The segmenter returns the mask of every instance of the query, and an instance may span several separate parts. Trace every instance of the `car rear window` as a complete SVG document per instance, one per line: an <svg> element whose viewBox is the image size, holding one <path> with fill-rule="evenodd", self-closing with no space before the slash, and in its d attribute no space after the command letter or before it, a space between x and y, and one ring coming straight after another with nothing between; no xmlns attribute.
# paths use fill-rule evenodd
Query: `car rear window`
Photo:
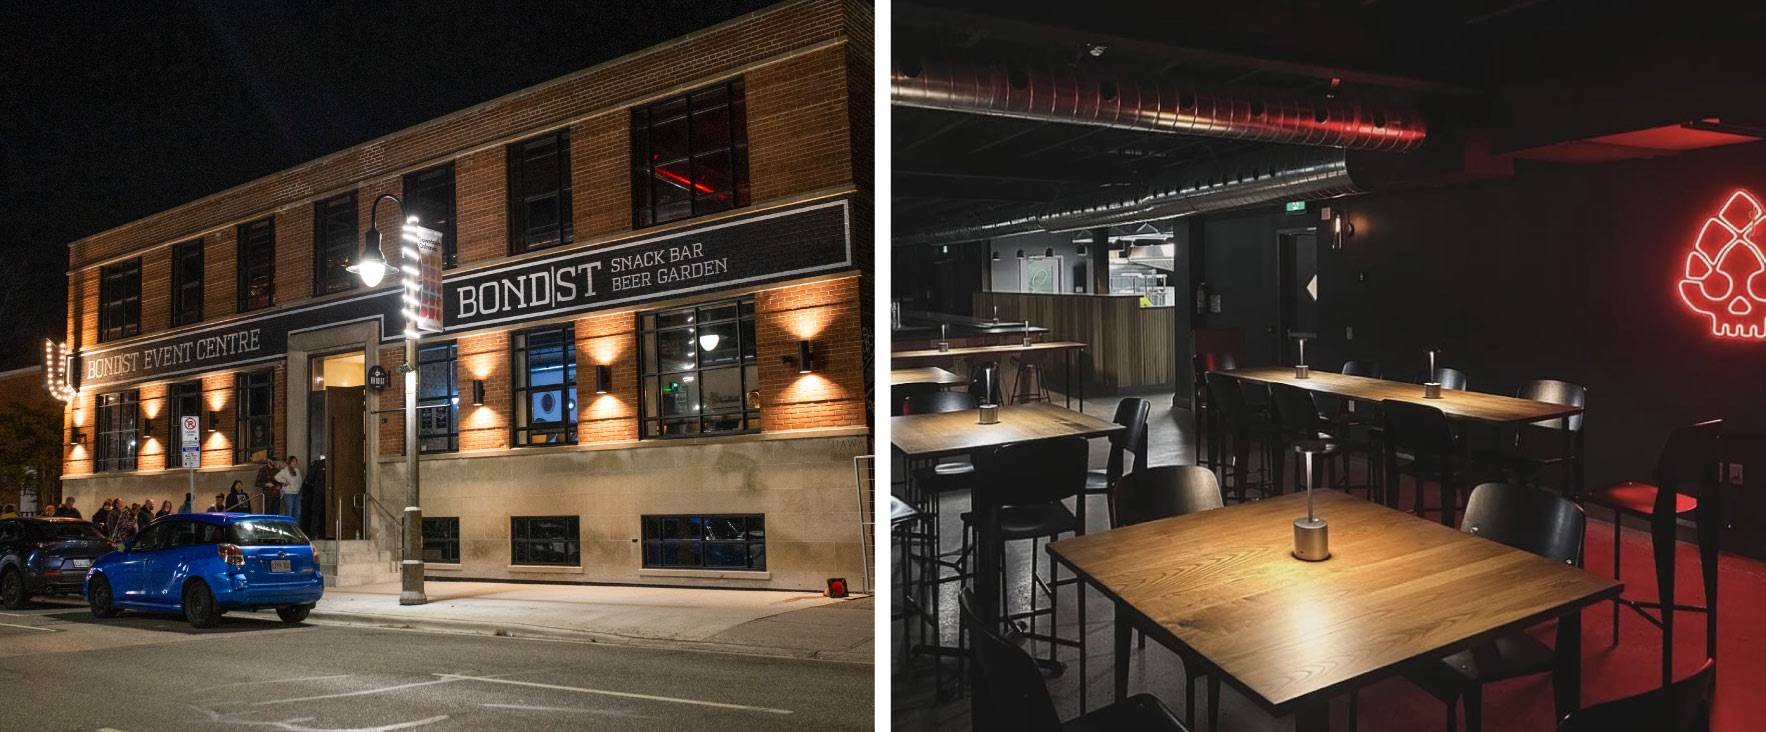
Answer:
<svg viewBox="0 0 1766 732"><path fill-rule="evenodd" d="M249 520L232 523L228 526L231 543L248 546L300 545L309 543L308 539L294 523L289 521L261 520Z"/></svg>
<svg viewBox="0 0 1766 732"><path fill-rule="evenodd" d="M43 538L47 540L67 540L84 539L103 540L106 538L89 522L42 522L38 524L38 529Z"/></svg>

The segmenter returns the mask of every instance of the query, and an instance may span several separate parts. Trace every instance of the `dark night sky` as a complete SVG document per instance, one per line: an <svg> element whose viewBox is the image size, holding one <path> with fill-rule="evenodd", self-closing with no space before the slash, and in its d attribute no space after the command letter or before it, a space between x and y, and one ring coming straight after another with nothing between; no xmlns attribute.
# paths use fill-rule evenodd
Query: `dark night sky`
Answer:
<svg viewBox="0 0 1766 732"><path fill-rule="evenodd" d="M448 113L653 45L772 4L772 0L728 2L650 0L624 3L414 2L401 4L228 2L148 3L6 3L0 10L0 224L0 371L40 362L40 339L64 334L66 243Z"/></svg>

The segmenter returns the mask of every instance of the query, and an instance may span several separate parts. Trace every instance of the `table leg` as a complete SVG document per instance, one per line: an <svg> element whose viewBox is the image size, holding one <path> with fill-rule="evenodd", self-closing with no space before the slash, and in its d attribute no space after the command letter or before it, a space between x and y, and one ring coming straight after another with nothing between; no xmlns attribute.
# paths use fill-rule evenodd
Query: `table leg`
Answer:
<svg viewBox="0 0 1766 732"><path fill-rule="evenodd" d="M1087 668L1087 618L1085 593L1087 585L1082 581L1077 584L1078 620L1078 634L1080 714L1084 715L1088 710L1088 686L1089 678ZM1084 500L1083 493L1079 499Z"/></svg>
<svg viewBox="0 0 1766 732"><path fill-rule="evenodd" d="M1579 608L1557 620L1553 682L1556 717L1560 719L1580 708L1580 688L1582 657L1581 650L1581 609Z"/></svg>
<svg viewBox="0 0 1766 732"><path fill-rule="evenodd" d="M1128 619L1128 609L1119 601L1115 606L1115 624L1113 658L1114 667L1113 680L1115 701L1119 702L1128 698L1129 661L1131 646L1132 627Z"/></svg>
<svg viewBox="0 0 1766 732"><path fill-rule="evenodd" d="M1560 430L1562 438L1561 453L1563 460L1561 472L1561 478L1563 482L1561 496L1574 501L1580 501L1580 486L1576 483L1575 475L1576 471L1572 463L1574 459L1575 441L1568 416L1560 419L1561 426Z"/></svg>
<svg viewBox="0 0 1766 732"><path fill-rule="evenodd" d="M1295 717L1295 726L1296 732L1329 732L1330 722L1328 700L1321 700L1308 703L1298 708Z"/></svg>

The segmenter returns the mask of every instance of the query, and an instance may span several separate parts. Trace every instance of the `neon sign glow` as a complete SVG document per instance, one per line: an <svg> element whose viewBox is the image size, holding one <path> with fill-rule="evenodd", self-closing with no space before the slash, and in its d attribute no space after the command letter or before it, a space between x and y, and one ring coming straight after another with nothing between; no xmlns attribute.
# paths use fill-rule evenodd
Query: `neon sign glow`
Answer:
<svg viewBox="0 0 1766 732"><path fill-rule="evenodd" d="M1733 192L1717 213L1706 220L1686 260L1684 275L1677 285L1682 301L1693 311L1709 318L1713 334L1722 337L1766 340L1766 255L1757 242L1766 234L1766 208L1748 191L1740 189Z"/></svg>

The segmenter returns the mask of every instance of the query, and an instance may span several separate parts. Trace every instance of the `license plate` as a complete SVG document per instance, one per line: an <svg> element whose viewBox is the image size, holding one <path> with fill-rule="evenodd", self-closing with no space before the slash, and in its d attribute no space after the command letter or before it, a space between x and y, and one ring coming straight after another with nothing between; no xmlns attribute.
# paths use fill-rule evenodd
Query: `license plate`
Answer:
<svg viewBox="0 0 1766 732"><path fill-rule="evenodd" d="M71 559L71 566L77 568L89 568L91 564L91 559Z"/></svg>
<svg viewBox="0 0 1766 732"><path fill-rule="evenodd" d="M274 559L270 561L270 571L279 573L284 572L291 572L291 560L285 559Z"/></svg>

